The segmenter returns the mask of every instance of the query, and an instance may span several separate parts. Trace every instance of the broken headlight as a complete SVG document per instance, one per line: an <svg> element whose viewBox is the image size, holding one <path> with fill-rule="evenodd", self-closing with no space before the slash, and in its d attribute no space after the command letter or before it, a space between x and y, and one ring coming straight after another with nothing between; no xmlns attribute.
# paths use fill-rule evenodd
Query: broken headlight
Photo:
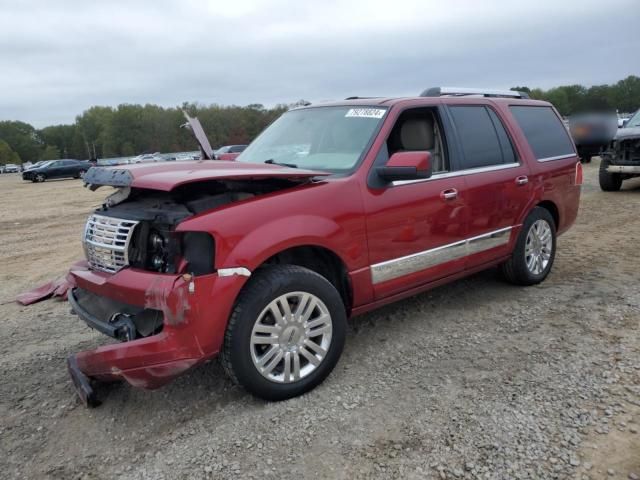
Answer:
<svg viewBox="0 0 640 480"><path fill-rule="evenodd" d="M176 232L168 226L151 224L143 221L136 231L135 237L132 241L129 254L131 266L162 273L191 273L195 275L201 275L214 272L214 240L207 232Z"/></svg>

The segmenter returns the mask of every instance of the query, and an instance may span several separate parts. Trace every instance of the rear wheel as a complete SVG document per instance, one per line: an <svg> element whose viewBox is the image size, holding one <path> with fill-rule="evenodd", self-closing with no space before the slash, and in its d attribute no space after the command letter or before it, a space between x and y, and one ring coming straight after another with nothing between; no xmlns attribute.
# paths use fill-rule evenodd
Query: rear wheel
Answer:
<svg viewBox="0 0 640 480"><path fill-rule="evenodd" d="M85 170L80 170L74 178L84 178L84 176L86 172Z"/></svg>
<svg viewBox="0 0 640 480"><path fill-rule="evenodd" d="M606 170L611 164L609 160L605 160L603 159L600 164L599 171L599 182L600 186L603 191L620 191L622 184L622 178L621 174L617 173L611 173Z"/></svg>
<svg viewBox="0 0 640 480"><path fill-rule="evenodd" d="M343 348L346 334L346 313L340 295L332 284L323 277L312 271L302 267L290 265L268 266L258 270L242 292L230 318L226 333L221 359L224 368L232 379L254 395L269 400L282 400L299 395L314 388L330 374L338 360Z"/></svg>
<svg viewBox="0 0 640 480"><path fill-rule="evenodd" d="M581 157L582 164L583 163L590 163L592 159L592 156L590 155L585 155Z"/></svg>
<svg viewBox="0 0 640 480"><path fill-rule="evenodd" d="M554 262L556 246L556 226L553 218L549 211L541 207L535 207L525 221L520 232L511 258L501 266L502 273L509 282L518 285L532 285L542 282L548 275Z"/></svg>

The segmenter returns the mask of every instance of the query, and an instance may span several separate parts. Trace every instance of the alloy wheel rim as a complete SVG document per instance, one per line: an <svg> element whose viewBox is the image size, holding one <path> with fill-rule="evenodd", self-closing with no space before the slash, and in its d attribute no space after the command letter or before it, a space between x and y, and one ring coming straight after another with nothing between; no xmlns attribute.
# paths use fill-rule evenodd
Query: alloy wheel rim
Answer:
<svg viewBox="0 0 640 480"><path fill-rule="evenodd" d="M527 267L532 274L539 275L546 269L550 262L553 246L552 228L547 221L540 219L532 223L527 235L525 247L525 259Z"/></svg>
<svg viewBox="0 0 640 480"><path fill-rule="evenodd" d="M251 335L250 344L251 358L256 369L268 380L279 383L294 383L306 377L318 368L326 357L332 339L332 320L328 309L321 299L309 292L290 292L276 298L263 309L255 323Z"/></svg>

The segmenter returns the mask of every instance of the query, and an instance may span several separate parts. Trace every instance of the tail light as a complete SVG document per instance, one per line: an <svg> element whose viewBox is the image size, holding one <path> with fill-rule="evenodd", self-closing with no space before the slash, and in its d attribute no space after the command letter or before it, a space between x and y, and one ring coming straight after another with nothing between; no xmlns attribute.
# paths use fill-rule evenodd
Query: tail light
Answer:
<svg viewBox="0 0 640 480"><path fill-rule="evenodd" d="M577 186L581 186L583 183L583 167L580 161L579 160L576 164L575 171L575 177L574 184Z"/></svg>

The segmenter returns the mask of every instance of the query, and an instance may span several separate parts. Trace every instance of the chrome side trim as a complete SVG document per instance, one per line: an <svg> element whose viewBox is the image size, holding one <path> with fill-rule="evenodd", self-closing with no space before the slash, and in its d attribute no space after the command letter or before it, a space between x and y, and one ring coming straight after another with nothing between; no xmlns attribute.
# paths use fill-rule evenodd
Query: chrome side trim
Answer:
<svg viewBox="0 0 640 480"><path fill-rule="evenodd" d="M546 157L541 159L537 159L538 162L546 162L550 161L566 159L568 158L577 157L577 154L573 153L574 154L559 155L561 156Z"/></svg>
<svg viewBox="0 0 640 480"><path fill-rule="evenodd" d="M480 173L502 170L519 167L522 164L514 162L514 163L495 165L493 166L481 167L450 172L437 173L426 179L396 181L392 182L392 186L399 186L401 185L417 183L446 178L462 176Z"/></svg>
<svg viewBox="0 0 640 480"><path fill-rule="evenodd" d="M235 275L242 276L251 277L251 271L244 267L234 267L232 268L225 268L217 270L218 276L222 277L235 276Z"/></svg>
<svg viewBox="0 0 640 480"><path fill-rule="evenodd" d="M511 226L491 232L442 246L395 259L382 262L371 266L372 283L377 284L436 266L444 263L507 244L509 240L510 232L515 227Z"/></svg>

